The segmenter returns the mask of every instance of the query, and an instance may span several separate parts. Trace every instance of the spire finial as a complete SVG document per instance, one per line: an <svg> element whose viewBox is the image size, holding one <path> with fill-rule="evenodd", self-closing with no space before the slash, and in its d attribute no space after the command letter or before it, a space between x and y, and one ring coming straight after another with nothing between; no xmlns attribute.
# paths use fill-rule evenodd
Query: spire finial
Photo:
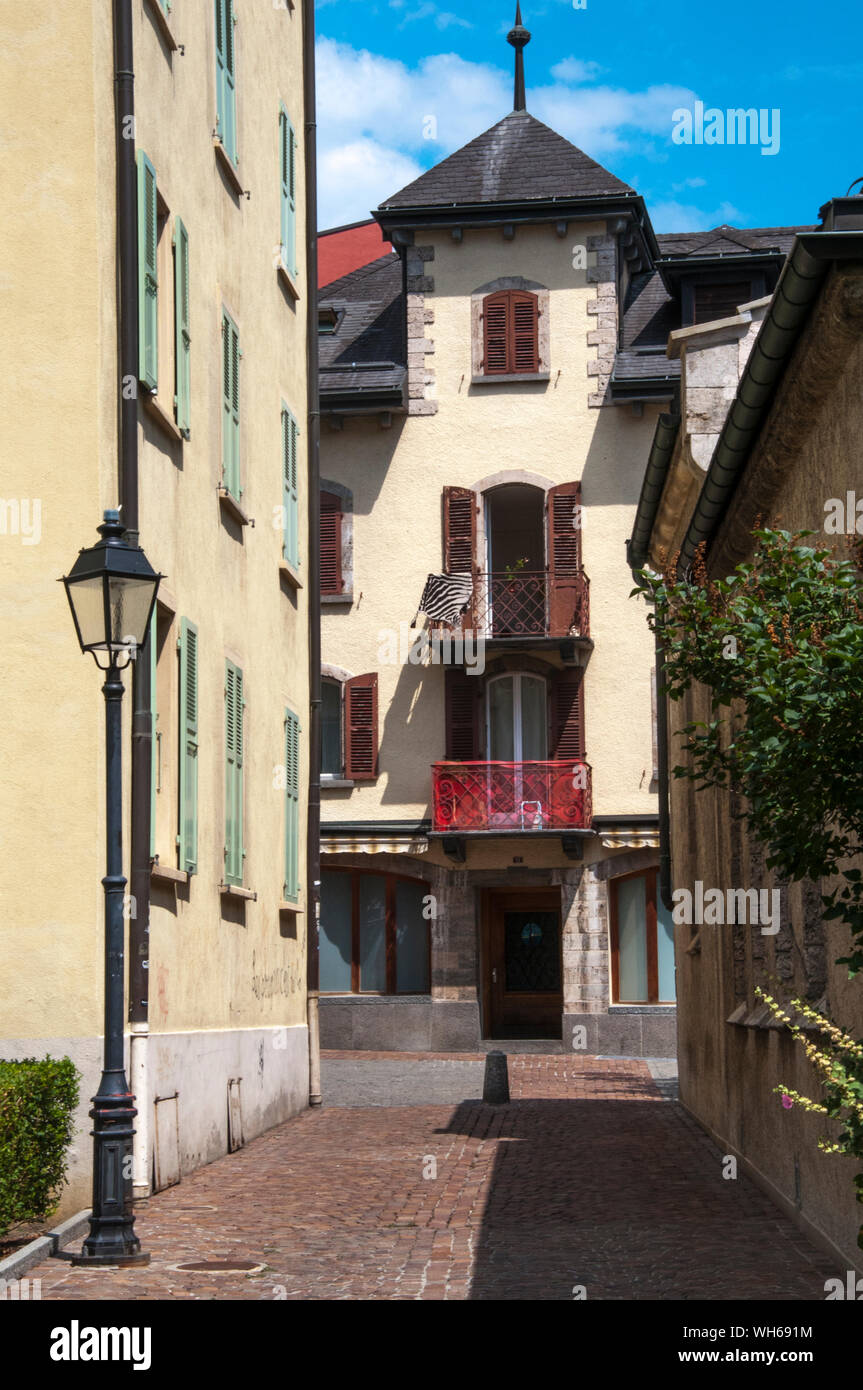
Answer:
<svg viewBox="0 0 863 1390"><path fill-rule="evenodd" d="M530 32L523 26L520 8L520 0L517 0L515 26L507 36L507 40L515 49L514 111L526 111L526 98L524 72L523 49L530 42L531 36Z"/></svg>

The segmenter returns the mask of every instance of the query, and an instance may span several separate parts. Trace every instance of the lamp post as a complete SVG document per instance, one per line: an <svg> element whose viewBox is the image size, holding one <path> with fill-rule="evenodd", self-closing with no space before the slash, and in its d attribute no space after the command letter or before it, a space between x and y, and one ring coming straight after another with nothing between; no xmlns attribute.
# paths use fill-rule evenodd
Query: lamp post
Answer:
<svg viewBox="0 0 863 1390"><path fill-rule="evenodd" d="M104 1055L101 1082L89 1113L94 1122L93 1195L89 1232L74 1265L130 1265L150 1262L135 1233L132 1206L131 1145L136 1112L124 1069L124 888L122 836L122 673L146 639L161 576L153 571L142 549L126 542L118 511L105 511L98 544L81 551L69 575L63 578L81 650L90 653L106 677L103 687L106 721L106 813L107 871L103 881L105 900L105 950Z"/></svg>

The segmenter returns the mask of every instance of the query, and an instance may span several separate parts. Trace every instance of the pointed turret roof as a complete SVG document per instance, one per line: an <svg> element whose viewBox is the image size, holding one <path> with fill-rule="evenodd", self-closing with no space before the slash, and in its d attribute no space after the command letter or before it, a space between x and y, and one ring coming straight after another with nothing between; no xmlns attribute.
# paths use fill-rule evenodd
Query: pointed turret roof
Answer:
<svg viewBox="0 0 863 1390"><path fill-rule="evenodd" d="M526 111L515 111L382 203L380 211L414 208L438 208L555 199L632 195L635 191L565 139Z"/></svg>

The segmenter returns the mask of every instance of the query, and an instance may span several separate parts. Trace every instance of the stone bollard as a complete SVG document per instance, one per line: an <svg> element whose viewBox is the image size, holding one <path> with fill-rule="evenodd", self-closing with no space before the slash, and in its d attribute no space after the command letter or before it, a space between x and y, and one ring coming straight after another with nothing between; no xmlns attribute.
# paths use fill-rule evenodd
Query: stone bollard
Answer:
<svg viewBox="0 0 863 1390"><path fill-rule="evenodd" d="M507 1055L497 1049L487 1054L485 1065L483 1093L483 1102L491 1104L508 1104L510 1100L508 1078L508 1062Z"/></svg>

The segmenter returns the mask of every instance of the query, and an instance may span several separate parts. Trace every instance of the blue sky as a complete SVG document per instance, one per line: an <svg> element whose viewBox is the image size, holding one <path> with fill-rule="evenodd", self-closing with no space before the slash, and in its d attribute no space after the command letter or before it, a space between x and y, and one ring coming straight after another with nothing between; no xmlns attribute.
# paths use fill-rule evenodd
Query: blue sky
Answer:
<svg viewBox="0 0 863 1390"><path fill-rule="evenodd" d="M784 0L726 0L718 6L703 0L584 0L525 0L521 15L533 38L525 52L528 109L644 195L658 232L703 229L725 222L744 227L814 223L821 204L863 174L863 19L859 0ZM387 196L503 117L512 109L513 52L505 38L514 18L516 0L317 0L320 227L358 221ZM696 101L720 111L741 107L780 113L764 130L780 136L776 154L762 154L760 145L673 143L673 112L694 107Z"/></svg>

